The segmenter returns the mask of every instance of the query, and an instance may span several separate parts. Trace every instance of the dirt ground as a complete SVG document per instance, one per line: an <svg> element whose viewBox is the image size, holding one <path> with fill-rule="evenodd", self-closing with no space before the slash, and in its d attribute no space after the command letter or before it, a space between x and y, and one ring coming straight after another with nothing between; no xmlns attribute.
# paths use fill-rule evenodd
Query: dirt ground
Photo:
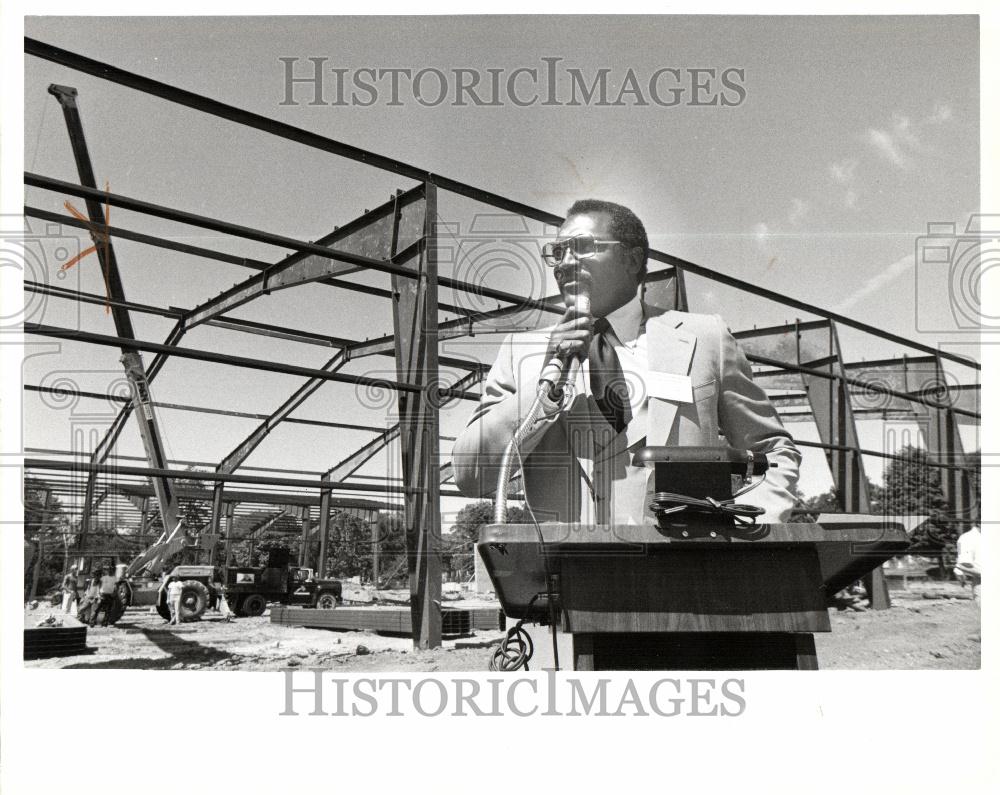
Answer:
<svg viewBox="0 0 1000 795"><path fill-rule="evenodd" d="M371 633L298 628L271 624L267 616L226 622L217 614L208 614L200 621L172 628L148 609L130 609L115 627L88 629L87 640L90 654L25 662L31 668L103 668L185 670L237 670L268 671L297 666L355 672L459 672L486 671L491 654L503 633L493 631L445 641L442 648L431 651L416 651L408 637L390 637ZM883 611L849 608L830 611L833 632L815 635L820 668L845 670L902 669L975 669L980 667L980 609L968 590L951 583L915 583L906 591L892 591L893 608ZM26 613L26 626L33 626L44 614L34 611Z"/></svg>

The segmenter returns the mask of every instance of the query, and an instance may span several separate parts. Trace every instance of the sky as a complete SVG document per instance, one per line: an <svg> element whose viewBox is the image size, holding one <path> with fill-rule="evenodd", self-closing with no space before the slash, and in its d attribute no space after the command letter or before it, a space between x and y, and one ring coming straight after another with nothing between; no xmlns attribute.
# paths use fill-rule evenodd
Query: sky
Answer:
<svg viewBox="0 0 1000 795"><path fill-rule="evenodd" d="M979 56L976 18L959 17L624 18L26 18L30 37L430 170L560 215L580 196L608 198L628 205L645 221L652 246L704 266L922 342L978 359L975 339L956 326L949 309L950 270L921 261L916 249L930 222L953 222L960 233L979 205ZM75 86L96 176L114 192L296 238L314 240L413 182L190 110L37 59L25 57L25 169L67 181L78 181L60 108L45 90L50 83ZM617 87L630 69L643 80L661 68L742 70L743 100L732 106L519 106L422 105L404 91L400 106L381 99L370 106L307 105L310 92L300 90L298 104L287 104L283 57L305 70L311 57L338 68L471 70L485 77L490 69L545 68L546 58L589 77L608 68ZM135 302L191 308L252 274L244 269L123 241L115 244L127 298ZM391 310L383 300L312 284L273 294L232 312L234 316L357 339L391 333ZM156 400L270 414L299 383L297 378L172 359L153 385ZM26 384L71 380L85 390L103 391L120 376L116 349L30 338L22 375ZM371 434L283 424L246 461L247 465L324 470L370 439ZM253 421L164 410L158 415L170 458L216 462L256 425ZM24 445L67 450L78 433L107 424L109 407L89 400L69 407L27 392L24 397ZM688 284L691 311L720 313L734 330L809 318L806 314L693 277ZM183 345L318 368L331 350L202 326L186 335ZM243 256L275 261L288 251L113 209L111 223ZM54 251L90 243L66 228L36 231L50 254L34 279L98 294L105 289L93 254L58 279ZM385 408L360 406L353 387L327 383L295 416L386 426ZM31 321L114 334L112 319L101 307L50 299L33 304ZM537 264L486 273L488 286L539 296L556 292ZM458 235L477 239L488 207L443 194L440 215ZM841 327L840 341L848 361L898 356L901 346ZM441 352L491 361L500 338L489 336L444 345ZM811 495L830 485L823 457L807 449L801 489ZM170 319L133 315L137 337L159 343L173 325ZM472 404L461 402L442 413L442 434L453 437L465 423ZM64 195L26 188L26 203L63 214ZM394 375L390 358L352 362L346 373ZM879 423L860 423L861 445L879 448L883 430ZM131 422L117 451L141 456L138 434ZM390 454L372 459L364 474L397 473ZM958 382L975 381L974 370L951 368ZM793 435L816 440L813 429L796 422ZM364 282L387 287L387 276L365 274ZM867 459L868 473L878 479L881 462ZM460 502L445 500L445 522ZM546 230L532 224L526 234L533 240ZM459 255L457 275L472 272Z"/></svg>

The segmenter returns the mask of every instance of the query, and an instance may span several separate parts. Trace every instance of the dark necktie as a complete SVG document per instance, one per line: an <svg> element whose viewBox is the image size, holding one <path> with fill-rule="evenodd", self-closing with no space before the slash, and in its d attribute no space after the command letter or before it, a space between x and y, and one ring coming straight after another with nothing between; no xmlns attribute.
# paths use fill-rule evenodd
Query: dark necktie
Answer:
<svg viewBox="0 0 1000 795"><path fill-rule="evenodd" d="M598 318L594 324L594 332L589 351L589 359L591 390L604 417L614 429L616 433L625 429L631 419L630 404L628 390L617 354L608 333L612 329L606 318Z"/></svg>

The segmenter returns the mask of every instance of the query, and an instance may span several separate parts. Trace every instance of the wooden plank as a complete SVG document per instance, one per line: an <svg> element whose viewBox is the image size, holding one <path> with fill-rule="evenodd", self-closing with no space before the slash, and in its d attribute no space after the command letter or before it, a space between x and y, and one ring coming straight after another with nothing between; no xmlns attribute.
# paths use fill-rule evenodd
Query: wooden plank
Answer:
<svg viewBox="0 0 1000 795"><path fill-rule="evenodd" d="M487 631L500 630L503 622L502 615L502 611L497 607L490 608L482 607L475 608L457 608L469 612L471 619L471 629L476 630Z"/></svg>
<svg viewBox="0 0 1000 795"><path fill-rule="evenodd" d="M87 626L82 625L70 627L58 627L24 628L24 651L23 656L24 660L38 659L46 657L66 656L87 653L86 638Z"/></svg>
<svg viewBox="0 0 1000 795"><path fill-rule="evenodd" d="M412 617L410 608L405 606L340 607L330 610L296 607L276 607L271 608L271 623L292 626L341 630L370 631L407 635L412 635ZM440 611L443 634L468 634L472 628L472 611L447 608Z"/></svg>

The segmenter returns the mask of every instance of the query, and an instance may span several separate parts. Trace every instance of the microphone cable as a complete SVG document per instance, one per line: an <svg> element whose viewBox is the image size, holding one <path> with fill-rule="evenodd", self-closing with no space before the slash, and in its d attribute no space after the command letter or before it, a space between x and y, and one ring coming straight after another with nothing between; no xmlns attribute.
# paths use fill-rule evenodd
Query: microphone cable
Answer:
<svg viewBox="0 0 1000 795"><path fill-rule="evenodd" d="M649 505L650 510L660 519L668 515L688 511L733 519L737 525L746 527L756 525L757 517L765 513L765 509L754 505L737 503L732 500L717 500L711 497L701 499L669 492L656 492L652 501Z"/></svg>
<svg viewBox="0 0 1000 795"><path fill-rule="evenodd" d="M540 525L528 498L527 491L521 487L524 492L524 502L533 523L538 541L545 576L547 605L549 610L549 618L554 667L555 671L560 671L556 624L557 616L554 594L552 587L554 576L550 569L548 554ZM519 445L516 449L523 485L524 479L524 466ZM536 594L529 604L529 608L540 595ZM571 399L571 392L565 395L567 402ZM519 623L515 629L521 628ZM525 660L525 670L527 670L527 664ZM530 660L530 651L528 656Z"/></svg>
<svg viewBox="0 0 1000 795"><path fill-rule="evenodd" d="M533 654L533 645L530 635L522 629L525 619L521 619L514 627L507 631L507 635L492 655L489 664L489 671L494 672L507 672L522 669L529 671L528 662Z"/></svg>

